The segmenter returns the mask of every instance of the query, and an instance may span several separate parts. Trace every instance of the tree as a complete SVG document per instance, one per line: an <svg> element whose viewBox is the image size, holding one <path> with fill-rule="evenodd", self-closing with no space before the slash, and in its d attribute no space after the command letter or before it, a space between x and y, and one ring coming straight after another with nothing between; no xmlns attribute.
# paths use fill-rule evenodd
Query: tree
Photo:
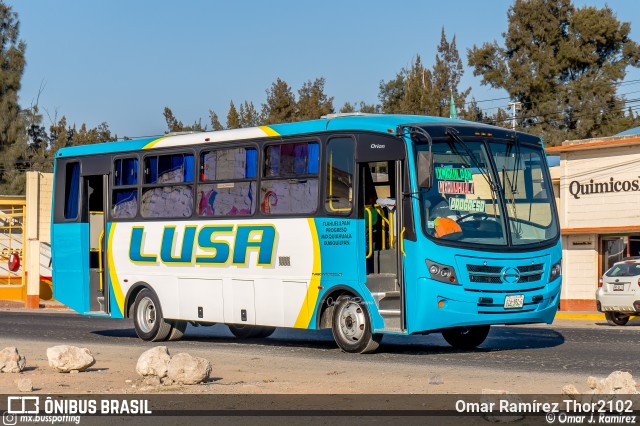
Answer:
<svg viewBox="0 0 640 426"><path fill-rule="evenodd" d="M163 113L168 129L166 133L177 132L202 132L207 130L207 126L202 126L201 118L197 121L196 121L191 125L185 125L175 117L172 111L169 107L164 107Z"/></svg>
<svg viewBox="0 0 640 426"><path fill-rule="evenodd" d="M212 125L212 130L216 131L223 130L224 128L220 122L218 116L213 110L209 110L210 119L211 127Z"/></svg>
<svg viewBox="0 0 640 426"><path fill-rule="evenodd" d="M468 50L469 65L474 68L474 75L482 75L482 84L506 90L512 99L523 103L518 125L523 129L541 135L551 146L567 139L581 139L613 134L631 126L633 118L624 114L624 101L616 92L616 83L625 78L627 66L640 66L640 45L629 38L631 24L619 22L609 7L599 8L588 6L576 9L570 0L516 0L508 12L508 31L503 34L504 46L492 42Z"/></svg>
<svg viewBox="0 0 640 426"><path fill-rule="evenodd" d="M274 124L295 121L296 111L296 101L293 93L289 85L284 81L278 78L266 92L267 96L266 103L262 105L262 113L264 124Z"/></svg>
<svg viewBox="0 0 640 426"><path fill-rule="evenodd" d="M10 7L0 0L0 155L2 159L0 163L2 167L0 171L0 193L7 194L16 194L24 192L24 176L20 174L24 169L26 160L27 140L24 117L20 113L20 108L18 102L18 93L21 87L21 78L24 70L26 45L24 41L19 40L19 23L17 14Z"/></svg>
<svg viewBox="0 0 640 426"><path fill-rule="evenodd" d="M227 115L227 129L237 129L241 127L240 124L240 117L238 112L233 102L234 101L231 101L229 111Z"/></svg>
<svg viewBox="0 0 640 426"><path fill-rule="evenodd" d="M453 96L456 106L464 106L471 89L470 87L461 91L457 90L464 72L464 68L457 49L455 35L453 37L451 42L447 41L444 26L441 33L441 39L437 49L432 75L432 96L436 99L434 115L445 117L450 115L450 104L451 96Z"/></svg>
<svg viewBox="0 0 640 426"><path fill-rule="evenodd" d="M313 83L311 80L304 83L302 87L298 91L298 97L296 117L300 121L305 120L318 119L324 115L330 114L334 112L333 103L333 97L329 97L324 93L325 77L314 79Z"/></svg>
<svg viewBox="0 0 640 426"><path fill-rule="evenodd" d="M381 110L386 113L423 114L448 117L450 113L450 100L453 95L456 106L463 106L470 92L470 88L460 91L458 87L464 72L463 66L456 46L455 35L449 43L443 26L433 69L427 69L423 64L420 55L416 55L415 59L409 68L403 68L397 73L395 78L387 82L381 81L379 88L379 98L381 102Z"/></svg>
<svg viewBox="0 0 640 426"><path fill-rule="evenodd" d="M260 116L256 110L252 102L245 101L240 107L239 120L240 128L253 127L260 125Z"/></svg>

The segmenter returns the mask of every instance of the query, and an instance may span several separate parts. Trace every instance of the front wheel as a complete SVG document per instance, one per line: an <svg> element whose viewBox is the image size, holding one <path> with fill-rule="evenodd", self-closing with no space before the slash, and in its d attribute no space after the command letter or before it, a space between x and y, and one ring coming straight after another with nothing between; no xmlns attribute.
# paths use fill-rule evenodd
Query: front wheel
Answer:
<svg viewBox="0 0 640 426"><path fill-rule="evenodd" d="M338 345L343 351L351 353L369 353L376 350L382 337L380 334L373 334L371 321L365 304L358 298L343 296L338 298L336 306L333 310L332 327L332 331L334 339Z"/></svg>
<svg viewBox="0 0 640 426"><path fill-rule="evenodd" d="M164 341L170 335L172 328L171 324L163 319L162 310L159 301L156 295L152 290L145 288L139 292L135 299L134 306L134 325L136 333L142 340L155 342L160 341Z"/></svg>
<svg viewBox="0 0 640 426"><path fill-rule="evenodd" d="M630 315L621 313L619 312L605 312L605 316L609 324L615 326L623 326L627 324L630 318Z"/></svg>
<svg viewBox="0 0 640 426"><path fill-rule="evenodd" d="M462 350L469 350L475 348L484 342L489 333L490 329L490 325L481 325L477 326L457 327L442 331L443 338L454 348Z"/></svg>

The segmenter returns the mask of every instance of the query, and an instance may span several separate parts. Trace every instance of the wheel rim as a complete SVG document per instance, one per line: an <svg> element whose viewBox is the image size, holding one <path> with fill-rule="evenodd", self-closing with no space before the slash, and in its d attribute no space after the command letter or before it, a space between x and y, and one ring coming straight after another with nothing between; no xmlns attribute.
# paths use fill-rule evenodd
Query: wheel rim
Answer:
<svg viewBox="0 0 640 426"><path fill-rule="evenodd" d="M340 333L345 340L353 342L359 341L364 336L366 325L366 318L362 307L355 303L350 302L344 306L340 313L339 320L339 329Z"/></svg>
<svg viewBox="0 0 640 426"><path fill-rule="evenodd" d="M146 298L141 299L136 313L137 321L140 328L143 332L148 333L152 330L156 322L156 310L155 306L153 302L150 298Z"/></svg>

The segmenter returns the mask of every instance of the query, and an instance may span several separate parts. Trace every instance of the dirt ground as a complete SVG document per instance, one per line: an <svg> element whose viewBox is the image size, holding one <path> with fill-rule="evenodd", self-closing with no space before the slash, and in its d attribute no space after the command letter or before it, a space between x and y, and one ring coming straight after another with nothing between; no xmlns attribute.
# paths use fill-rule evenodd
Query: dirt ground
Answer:
<svg viewBox="0 0 640 426"><path fill-rule="evenodd" d="M139 348L126 349L121 346L92 344L90 348L97 362L87 371L74 374L57 373L47 365L46 349L53 344L30 341L19 341L14 343L27 361L26 370L19 374L0 373L0 394L17 393L16 380L26 378L31 379L35 393L127 394L146 393L266 394L377 394L443 394L447 393L478 394L484 389L504 390L515 393L560 393L565 384L572 383L582 392L587 392L586 377L566 374L521 373L472 368L420 366L371 360L362 355L355 355L349 360L327 360L259 353L247 347L231 352L208 347L202 350L190 348L184 352L210 360L213 367L209 383L191 386L152 386L145 384L135 371L136 361L145 349ZM173 348L170 353L174 355L182 350Z"/></svg>

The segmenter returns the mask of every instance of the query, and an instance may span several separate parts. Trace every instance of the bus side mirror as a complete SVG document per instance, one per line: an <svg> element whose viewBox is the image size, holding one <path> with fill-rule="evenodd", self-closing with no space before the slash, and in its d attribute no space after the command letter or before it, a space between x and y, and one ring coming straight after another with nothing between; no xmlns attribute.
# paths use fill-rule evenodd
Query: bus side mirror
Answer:
<svg viewBox="0 0 640 426"><path fill-rule="evenodd" d="M431 151L418 151L417 160L417 175L418 187L427 189L431 188L433 179L433 155Z"/></svg>

